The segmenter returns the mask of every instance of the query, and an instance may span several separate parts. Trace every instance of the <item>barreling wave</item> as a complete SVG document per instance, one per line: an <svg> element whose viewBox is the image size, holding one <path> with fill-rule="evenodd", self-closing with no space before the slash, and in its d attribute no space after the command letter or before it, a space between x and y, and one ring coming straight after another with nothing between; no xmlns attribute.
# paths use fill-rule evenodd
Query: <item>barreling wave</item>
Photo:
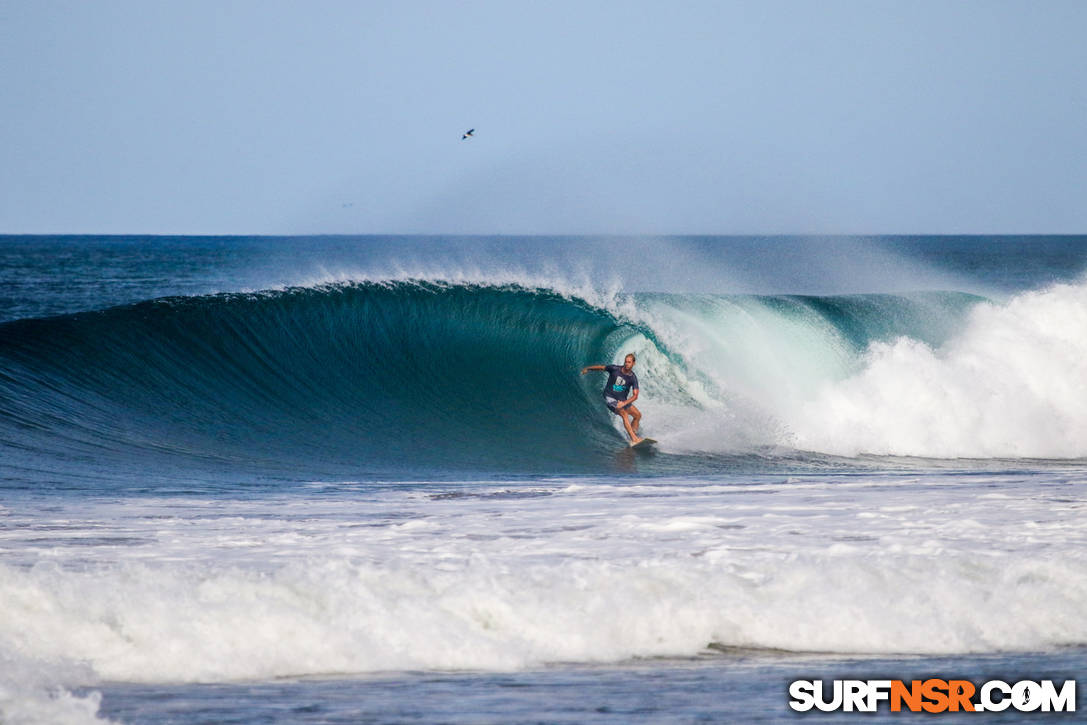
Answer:
<svg viewBox="0 0 1087 725"><path fill-rule="evenodd" d="M341 283L254 293L168 298L96 311L0 324L0 446L28 466L30 460L167 457L230 464L325 465L363 473L420 469L552 472L609 469L624 438L599 401L600 379L576 374L582 366L613 360L624 351L638 352L647 429L673 457L723 455L774 445L851 457L862 453L927 456L1087 456L1087 408L1082 381L1087 378L1087 285L1062 285L997 305L963 293L826 297L635 294L593 298L542 287L409 280Z"/></svg>
<svg viewBox="0 0 1087 725"><path fill-rule="evenodd" d="M541 449L552 463L582 463L617 438L589 390L577 381L577 370L589 360L605 359L634 328L602 310L544 289L399 282L344 284L268 292L163 299L98 311L0 325L4 437L9 445L35 449L63 447L68 454L173 454L222 461L280 460L348 464L378 470L431 463L485 468L514 466Z"/></svg>

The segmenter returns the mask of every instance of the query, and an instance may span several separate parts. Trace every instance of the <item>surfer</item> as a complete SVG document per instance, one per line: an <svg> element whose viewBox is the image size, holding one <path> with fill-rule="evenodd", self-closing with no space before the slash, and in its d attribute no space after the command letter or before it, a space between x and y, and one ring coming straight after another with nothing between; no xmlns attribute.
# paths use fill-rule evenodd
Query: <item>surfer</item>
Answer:
<svg viewBox="0 0 1087 725"><path fill-rule="evenodd" d="M621 367L617 365L590 365L581 370L581 375L585 374L589 371L604 371L610 375L603 391L604 401L610 411L621 417L625 428L630 438L630 445L635 445L643 440L637 434L642 414L633 404L639 394L639 384L633 369L636 359L635 354L627 354ZM633 395L628 400L628 396L632 391Z"/></svg>

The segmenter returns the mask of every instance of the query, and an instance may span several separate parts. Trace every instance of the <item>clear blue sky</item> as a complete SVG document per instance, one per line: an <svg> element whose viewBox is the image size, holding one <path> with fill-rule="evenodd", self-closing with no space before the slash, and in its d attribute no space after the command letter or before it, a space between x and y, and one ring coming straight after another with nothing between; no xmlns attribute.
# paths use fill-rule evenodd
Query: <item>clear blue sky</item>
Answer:
<svg viewBox="0 0 1087 725"><path fill-rule="evenodd" d="M1087 2L1076 0L693 2L369 2L0 0L0 233L763 233L1087 233ZM469 126L478 129L475 139L459 141Z"/></svg>

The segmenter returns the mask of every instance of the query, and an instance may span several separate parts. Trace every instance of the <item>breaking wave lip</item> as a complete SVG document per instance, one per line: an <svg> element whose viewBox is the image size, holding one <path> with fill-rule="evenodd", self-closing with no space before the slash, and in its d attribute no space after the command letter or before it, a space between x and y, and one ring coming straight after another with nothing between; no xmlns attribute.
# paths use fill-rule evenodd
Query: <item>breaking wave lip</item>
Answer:
<svg viewBox="0 0 1087 725"><path fill-rule="evenodd" d="M1087 401L1081 383L1087 376L1087 283L1054 286L995 303L961 292L821 297L635 294L566 285L524 286L528 283L390 279L332 283L259 292L159 299L104 310L0 324L0 442L15 463L42 456L74 461L184 459L237 467L259 462L380 472L410 468L545 472L612 470L624 437L599 403L596 379L578 377L579 368L636 351L648 423L664 454L652 465L682 467L686 462L739 455L795 456L797 450L850 458L871 454L941 458L1079 458L1087 456Z"/></svg>

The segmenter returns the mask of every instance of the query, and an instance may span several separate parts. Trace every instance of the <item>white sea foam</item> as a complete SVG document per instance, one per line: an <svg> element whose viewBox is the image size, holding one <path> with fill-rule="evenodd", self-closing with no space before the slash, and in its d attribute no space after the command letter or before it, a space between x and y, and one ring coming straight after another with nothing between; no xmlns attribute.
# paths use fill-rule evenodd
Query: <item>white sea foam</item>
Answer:
<svg viewBox="0 0 1087 725"><path fill-rule="evenodd" d="M842 380L825 382L814 397L783 412L799 447L845 455L864 453L948 457L1007 457L1074 458L1087 456L1087 286L1087 282L1021 294L1004 304L983 303L974 309L961 332L937 349L907 338L872 345L865 356L863 370Z"/></svg>
<svg viewBox="0 0 1087 725"><path fill-rule="evenodd" d="M84 667L73 664L68 657L42 659L40 652L27 655L5 647L0 650L0 720L7 725L108 725L111 721L97 716L102 695L96 692L79 695L74 694L59 683L73 684L95 679Z"/></svg>
<svg viewBox="0 0 1087 725"><path fill-rule="evenodd" d="M68 684L67 668L83 666L97 678L125 681L214 681L294 675L410 669L513 669L552 661L613 661L636 656L696 654L709 644L847 653L943 653L1045 648L1087 642L1087 526L1079 484L1053 476L1050 492L1007 479L943 476L932 486L908 477L885 477L861 484L848 477L777 479L754 485L691 485L676 481L634 486L550 484L531 489L478 486L408 492L256 502L138 501L13 514L4 541L8 563L0 567L0 650L30 658ZM42 537L57 518L65 522L64 534ZM21 535L18 521L37 522Z"/></svg>
<svg viewBox="0 0 1087 725"><path fill-rule="evenodd" d="M129 565L108 571L75 573L50 570L0 573L0 587L21 590L21 600L8 610L4 641L54 660L65 657L87 662L102 679L130 681L211 681L296 675L418 669L509 669L547 662L617 661L634 656L693 656L710 643L821 652L905 652L936 653L1051 648L1058 645L1087 643L1087 626L1081 615L1087 589L1087 563L1080 561L989 560L967 556L878 555L844 543L820 555L748 557L738 562L733 554L691 552L691 561L577 562L515 566L480 556L465 566L414 568L402 562L373 565L339 559L290 563L269 572Z"/></svg>

